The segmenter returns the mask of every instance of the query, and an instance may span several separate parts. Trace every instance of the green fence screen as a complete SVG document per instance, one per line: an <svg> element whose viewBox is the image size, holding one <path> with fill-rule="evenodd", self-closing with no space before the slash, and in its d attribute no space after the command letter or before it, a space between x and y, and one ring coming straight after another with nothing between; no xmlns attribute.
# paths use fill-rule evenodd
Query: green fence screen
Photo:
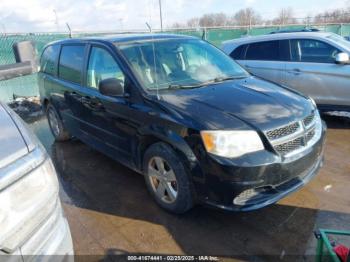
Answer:
<svg viewBox="0 0 350 262"><path fill-rule="evenodd" d="M272 26L264 27L242 28L215 28L207 29L203 28L196 30L175 30L167 31L167 33L175 33L199 37L203 37L210 42L219 47L223 41L250 35L252 36L265 34L282 29L301 29L305 28L305 25L297 25L293 26ZM44 46L48 43L57 40L67 38L69 34L61 34L43 33L37 34L30 33L26 34L18 34L0 35L0 65L15 63L14 53L13 55L12 45L16 42L27 40L30 40L35 42L38 54L40 54ZM38 87L36 81L37 76L35 75L24 76L9 80L0 81L0 100L7 102L9 102L13 100L14 95L23 96L34 96L38 95ZM315 25L310 26L324 31L331 32L344 36L350 36L350 24L334 24L330 25ZM88 33L81 33L79 34L73 34L73 37L81 37L94 35L98 34ZM100 33L98 35L104 35Z"/></svg>

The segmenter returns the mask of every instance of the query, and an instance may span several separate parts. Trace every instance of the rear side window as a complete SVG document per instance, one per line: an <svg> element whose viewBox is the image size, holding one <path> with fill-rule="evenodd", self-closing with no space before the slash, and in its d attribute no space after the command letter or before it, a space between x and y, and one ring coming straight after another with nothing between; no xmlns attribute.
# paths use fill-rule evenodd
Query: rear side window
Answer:
<svg viewBox="0 0 350 262"><path fill-rule="evenodd" d="M295 62L302 62L325 63L334 63L336 54L337 54L341 51L329 44L318 40L308 39L296 39L291 41L291 60Z"/></svg>
<svg viewBox="0 0 350 262"><path fill-rule="evenodd" d="M83 67L84 57L85 46L83 45L63 45L62 48L60 56L59 65L59 77L63 79L71 82L80 84L82 80L82 71Z"/></svg>
<svg viewBox="0 0 350 262"><path fill-rule="evenodd" d="M238 60L244 59L244 55L245 51L247 45L242 45L238 47L229 55L233 58L233 59Z"/></svg>
<svg viewBox="0 0 350 262"><path fill-rule="evenodd" d="M280 60L279 51L279 41L264 41L266 42L262 42L249 44L248 48L246 52L246 60L255 60L274 61L278 61Z"/></svg>
<svg viewBox="0 0 350 262"><path fill-rule="evenodd" d="M55 75L56 73L56 63L58 56L59 50L59 46L57 45L51 45L53 46L48 46L44 51L41 57L40 66L40 71L46 73L50 75Z"/></svg>

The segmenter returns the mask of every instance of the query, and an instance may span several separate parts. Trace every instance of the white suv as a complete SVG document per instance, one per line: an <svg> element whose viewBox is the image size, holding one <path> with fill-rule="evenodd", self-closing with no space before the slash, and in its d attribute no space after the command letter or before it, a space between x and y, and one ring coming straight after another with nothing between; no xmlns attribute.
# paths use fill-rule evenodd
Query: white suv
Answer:
<svg viewBox="0 0 350 262"><path fill-rule="evenodd" d="M64 260L73 260L73 248L71 235L68 223L63 213L58 193L59 187L56 172L51 160L40 143L25 126L21 119L8 107L0 102L0 124L1 128L0 137L0 239L0 261L24 261L29 258L35 261L42 255L60 255L55 257L55 261Z"/></svg>
<svg viewBox="0 0 350 262"><path fill-rule="evenodd" d="M349 64L350 42L338 35L332 33L320 32L296 32L292 33L281 33L252 37L247 37L223 42L222 49L252 74L265 79L291 88L299 91L313 98L321 110L350 110L350 68Z"/></svg>

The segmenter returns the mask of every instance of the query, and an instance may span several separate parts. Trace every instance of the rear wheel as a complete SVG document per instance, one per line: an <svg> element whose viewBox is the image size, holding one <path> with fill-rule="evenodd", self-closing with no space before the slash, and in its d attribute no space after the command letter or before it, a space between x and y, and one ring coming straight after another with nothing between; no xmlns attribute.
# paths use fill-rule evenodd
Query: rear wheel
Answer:
<svg viewBox="0 0 350 262"><path fill-rule="evenodd" d="M163 208L174 213L183 213L190 209L193 205L193 200L189 178L182 162L174 150L168 145L164 143L156 143L149 148L145 153L143 167L146 184L155 201Z"/></svg>
<svg viewBox="0 0 350 262"><path fill-rule="evenodd" d="M68 131L64 128L63 124L56 110L52 104L48 104L46 113L50 129L56 141L66 141L70 139L72 137L71 136Z"/></svg>

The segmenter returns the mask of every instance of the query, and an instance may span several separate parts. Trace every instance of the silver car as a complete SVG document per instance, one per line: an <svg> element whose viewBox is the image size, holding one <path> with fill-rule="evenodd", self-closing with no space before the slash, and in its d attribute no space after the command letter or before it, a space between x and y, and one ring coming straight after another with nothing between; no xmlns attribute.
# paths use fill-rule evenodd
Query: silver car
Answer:
<svg viewBox="0 0 350 262"><path fill-rule="evenodd" d="M282 33L251 37L247 37L223 42L222 49L229 55L254 75L299 91L313 98L316 102L320 110L350 110L350 68L349 64L350 42L338 35L332 33L320 32L296 32L292 33Z"/></svg>
<svg viewBox="0 0 350 262"><path fill-rule="evenodd" d="M53 165L45 150L37 139L31 133L19 117L8 107L0 102L0 182L0 261L8 261L38 261L40 255L55 255L55 261L72 260L73 248L71 235L68 223L63 213L58 194L59 188L57 176Z"/></svg>

